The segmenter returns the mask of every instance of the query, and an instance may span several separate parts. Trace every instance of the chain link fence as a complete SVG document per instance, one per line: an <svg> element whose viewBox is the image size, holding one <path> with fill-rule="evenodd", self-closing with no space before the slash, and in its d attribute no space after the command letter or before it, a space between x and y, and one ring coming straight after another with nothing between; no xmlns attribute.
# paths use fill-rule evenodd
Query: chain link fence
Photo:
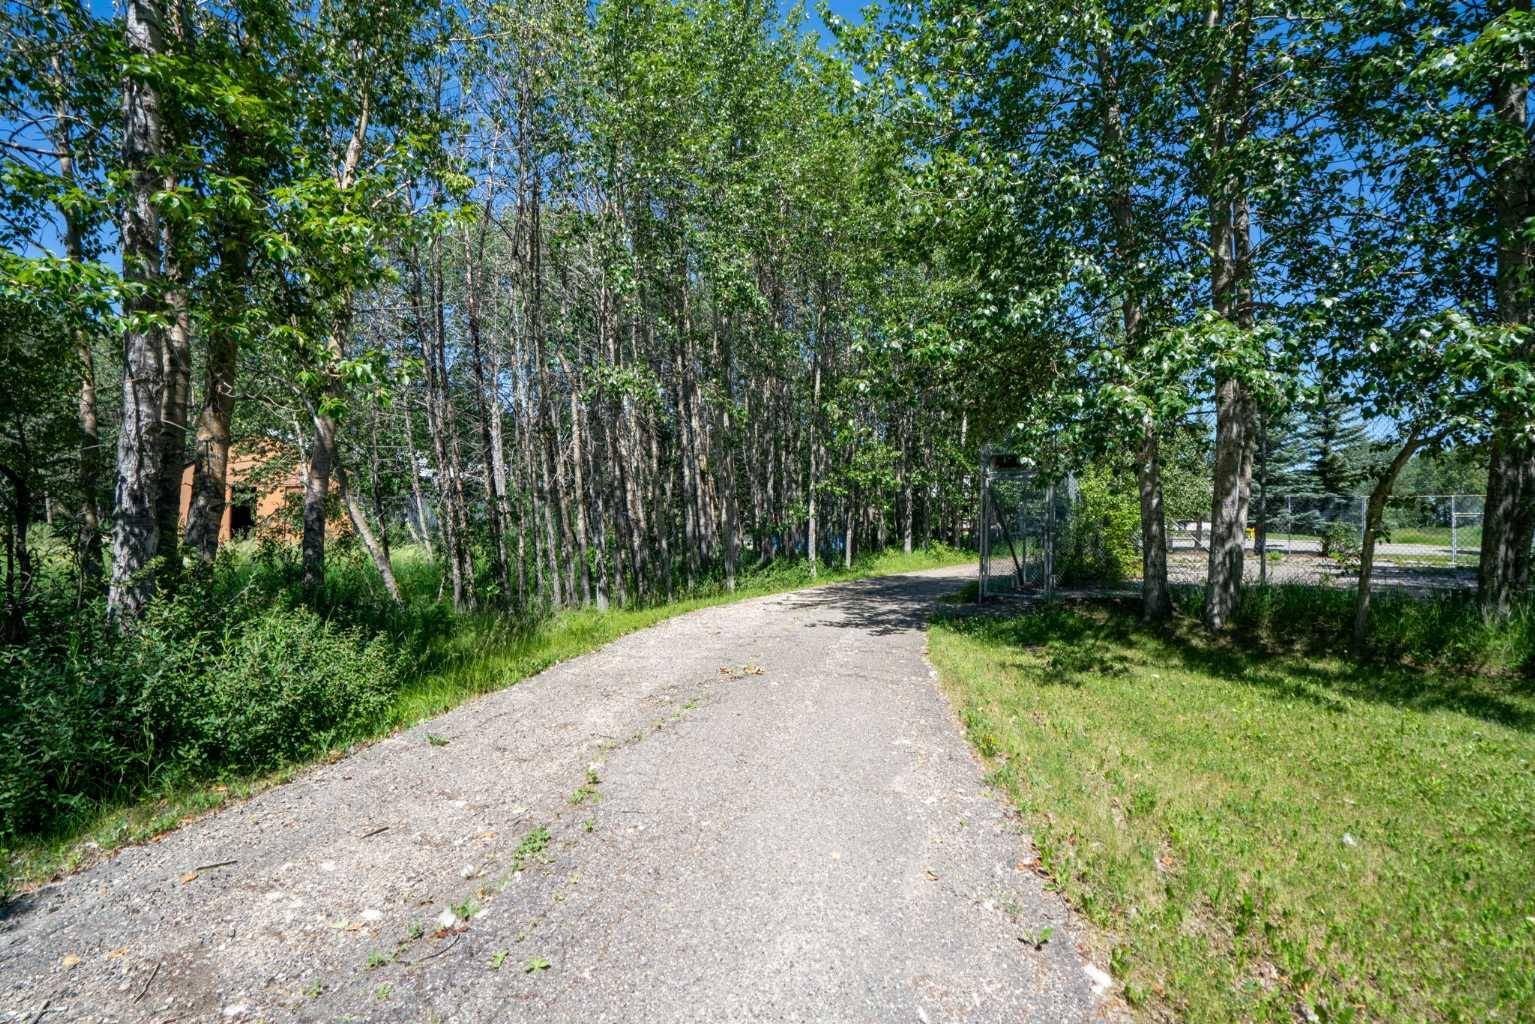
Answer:
<svg viewBox="0 0 1535 1024"><path fill-rule="evenodd" d="M978 532L979 564L979 599L1026 593L1052 594L1061 581L1061 568L1058 557L1076 498L1076 488L1072 478L1056 481L1043 478L1028 462L1008 453L989 450L983 453L981 471L981 515Z"/></svg>
<svg viewBox="0 0 1535 1024"><path fill-rule="evenodd" d="M1367 501L1363 496L1270 493L1253 495L1246 544L1245 575L1249 582L1347 585L1356 580ZM1483 499L1480 495L1400 495L1389 499L1375 553L1376 582L1425 589L1451 589L1474 586L1481 539ZM1207 575L1208 521L1169 522L1169 575L1174 582L1203 584Z"/></svg>
<svg viewBox="0 0 1535 1024"><path fill-rule="evenodd" d="M980 598L1033 593L1049 595L1059 586L1091 585L1074 566L1090 526L1082 516L1074 479L1047 480L1025 462L1004 453L987 452L982 461L981 527L977 532L980 561ZM1245 543L1244 575L1248 583L1352 586L1356 582L1367 498L1355 496L1270 493L1254 493ZM1400 495L1389 500L1376 548L1374 578L1379 586L1424 590L1474 588L1481 541L1483 498L1479 495ZM1204 585L1208 570L1209 520L1168 520L1168 577L1173 584ZM1135 578L1101 581L1110 585L1135 585Z"/></svg>

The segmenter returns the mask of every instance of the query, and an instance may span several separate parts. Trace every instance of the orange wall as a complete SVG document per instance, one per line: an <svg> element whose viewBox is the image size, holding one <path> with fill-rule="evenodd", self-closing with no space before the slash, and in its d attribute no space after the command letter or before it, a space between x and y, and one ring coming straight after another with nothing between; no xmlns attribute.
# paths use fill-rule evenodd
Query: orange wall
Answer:
<svg viewBox="0 0 1535 1024"><path fill-rule="evenodd" d="M266 460L248 455L231 454L228 468L224 512L219 531L220 543L232 538L233 489L236 484L268 464ZM254 511L256 529L270 528L271 519L282 507L291 493L298 493L302 487L302 475L296 470L280 484L272 485L258 495ZM192 494L193 464L188 464L182 473L179 520L181 527L185 528Z"/></svg>

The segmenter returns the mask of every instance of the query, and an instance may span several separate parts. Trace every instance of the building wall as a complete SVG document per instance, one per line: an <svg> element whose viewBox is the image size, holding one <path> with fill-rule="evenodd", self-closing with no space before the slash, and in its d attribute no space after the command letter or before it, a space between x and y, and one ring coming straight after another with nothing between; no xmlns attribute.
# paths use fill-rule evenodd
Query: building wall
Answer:
<svg viewBox="0 0 1535 1024"><path fill-rule="evenodd" d="M302 494L302 476L296 468L292 473L275 484L267 480L253 503L254 529L266 532L292 533L291 529L283 527L279 532L275 517L291 495ZM224 514L220 525L219 538L221 543L229 540L233 537L234 494L235 488L270 465L273 459L246 453L231 453L227 477ZM189 463L183 470L181 485L179 518L180 528L185 529L192 493L194 466Z"/></svg>

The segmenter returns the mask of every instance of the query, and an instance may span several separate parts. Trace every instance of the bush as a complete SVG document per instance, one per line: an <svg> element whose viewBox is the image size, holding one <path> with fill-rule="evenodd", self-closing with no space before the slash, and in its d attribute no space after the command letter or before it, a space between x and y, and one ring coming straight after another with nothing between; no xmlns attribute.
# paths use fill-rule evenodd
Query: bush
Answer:
<svg viewBox="0 0 1535 1024"><path fill-rule="evenodd" d="M324 749L336 739L358 734L380 718L401 681L399 660L381 635L367 639L359 629L337 629L306 608L276 609L227 631L218 656L199 677L198 726L196 733L205 759L214 758L224 767L261 771Z"/></svg>
<svg viewBox="0 0 1535 1024"><path fill-rule="evenodd" d="M58 827L103 799L133 796L174 780L273 769L365 732L379 721L410 670L423 665L454 623L453 613L430 598L402 608L372 590L363 573L340 558L317 611L299 603L296 567L288 553L269 546L250 556L225 555L209 572L184 581L176 596L158 599L130 635L119 635L107 626L101 603L76 610L65 580L39 603L27 643L0 647L0 842Z"/></svg>
<svg viewBox="0 0 1535 1024"><path fill-rule="evenodd" d="M1359 572L1362 544L1359 529L1348 523L1339 521L1328 524L1322 539L1321 554L1334 560L1345 573Z"/></svg>
<svg viewBox="0 0 1535 1024"><path fill-rule="evenodd" d="M1078 492L1063 534L1064 542L1057 561L1061 582L1068 585L1091 583L1114 585L1140 574L1139 534L1140 512L1136 491L1104 472L1090 471L1078 479Z"/></svg>
<svg viewBox="0 0 1535 1024"><path fill-rule="evenodd" d="M1377 590L1374 595L1368 644L1377 658L1462 672L1535 674L1535 606L1526 601L1506 621L1485 620L1473 594L1462 593L1428 596ZM1278 647L1338 652L1350 649L1356 590L1295 584L1246 589L1228 631L1232 636ZM1180 612L1193 619L1202 615L1203 591L1197 587L1176 588L1175 592Z"/></svg>
<svg viewBox="0 0 1535 1024"><path fill-rule="evenodd" d="M93 670L106 667L78 648L66 652L63 661L52 663L33 657L36 648L0 649L0 788L0 842L46 823L54 815L88 803L93 794L144 767L141 756L125 742L126 712L112 673Z"/></svg>
<svg viewBox="0 0 1535 1024"><path fill-rule="evenodd" d="M560 627L566 640L537 638L539 618L461 617L438 599L439 579L435 566L412 551L396 553L404 605L389 600L362 551L337 545L327 560L327 579L318 594L302 595L298 557L292 547L268 541L226 546L214 566L189 572L174 597L162 595L128 636L108 628L102 604L76 609L73 577L61 572L46 576L25 644L0 646L0 889L4 888L5 843L68 833L103 800L131 800L233 775L262 772L301 760L386 725L398 714L406 680L463 662L472 666L476 690L549 664L550 652L583 629L596 636L608 627L591 612L568 617ZM764 591L808 582L808 565L800 558L742 571L740 587ZM860 554L855 569L888 571L926 568L952 561L959 553L937 547L907 555ZM537 652L508 666L508 654L486 662L486 647L519 645ZM840 570L826 565L823 578L838 578Z"/></svg>

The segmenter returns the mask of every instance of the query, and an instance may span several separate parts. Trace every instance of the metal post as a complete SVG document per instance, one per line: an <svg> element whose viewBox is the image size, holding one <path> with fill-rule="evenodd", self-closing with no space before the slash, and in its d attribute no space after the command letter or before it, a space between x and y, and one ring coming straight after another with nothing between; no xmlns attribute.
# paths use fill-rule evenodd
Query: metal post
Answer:
<svg viewBox="0 0 1535 1024"><path fill-rule="evenodd" d="M1267 471L1267 444L1266 417L1260 414L1259 471L1258 475L1259 495L1258 520L1254 546L1259 565L1259 587L1267 587L1266 551L1267 543L1266 493Z"/></svg>
<svg viewBox="0 0 1535 1024"><path fill-rule="evenodd" d="M988 450L983 448L981 456L980 476L981 488L981 514L977 525L979 558L978 603L984 603L987 596L987 586L989 574L990 526L992 510L990 506L990 491L988 475Z"/></svg>
<svg viewBox="0 0 1535 1024"><path fill-rule="evenodd" d="M1286 495L1286 552L1287 556L1293 553L1293 525L1292 498Z"/></svg>
<svg viewBox="0 0 1535 1024"><path fill-rule="evenodd" d="M1053 565L1055 543L1055 522L1054 483L1046 486L1046 507L1044 550L1044 593L1047 600L1052 598L1054 594Z"/></svg>
<svg viewBox="0 0 1535 1024"><path fill-rule="evenodd" d="M1452 494L1449 498L1450 504L1450 523L1452 556L1451 567L1452 571L1458 568L1458 547L1457 524L1458 518L1456 508L1456 495Z"/></svg>
<svg viewBox="0 0 1535 1024"><path fill-rule="evenodd" d="M1258 525L1255 537L1255 551L1259 564L1259 582L1261 587L1267 584L1266 554L1267 540L1266 492L1266 473L1260 474L1259 487Z"/></svg>

